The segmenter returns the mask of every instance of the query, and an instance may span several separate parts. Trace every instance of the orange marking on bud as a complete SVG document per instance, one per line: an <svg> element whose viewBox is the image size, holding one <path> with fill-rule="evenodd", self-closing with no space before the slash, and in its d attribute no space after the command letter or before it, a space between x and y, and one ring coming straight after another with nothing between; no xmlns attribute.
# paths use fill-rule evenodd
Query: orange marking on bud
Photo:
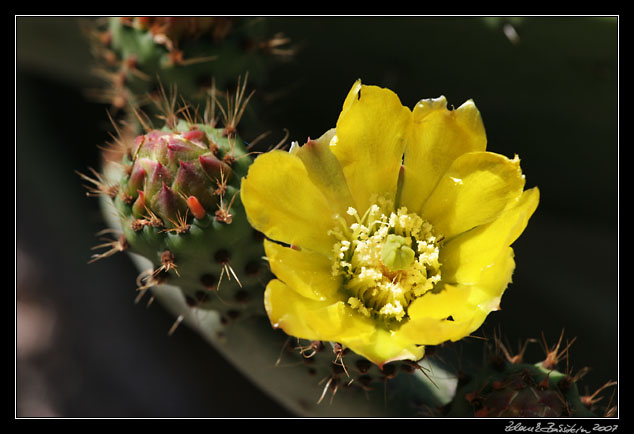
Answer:
<svg viewBox="0 0 634 434"><path fill-rule="evenodd" d="M204 208L199 201L195 196L189 196L187 199L187 204L192 213L197 219L201 219L205 217L206 213L205 209Z"/></svg>

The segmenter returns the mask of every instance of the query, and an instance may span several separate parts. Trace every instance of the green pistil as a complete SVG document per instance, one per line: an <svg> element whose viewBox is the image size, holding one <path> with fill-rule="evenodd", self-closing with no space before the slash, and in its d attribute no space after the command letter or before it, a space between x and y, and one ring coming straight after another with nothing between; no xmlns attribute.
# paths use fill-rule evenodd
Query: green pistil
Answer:
<svg viewBox="0 0 634 434"><path fill-rule="evenodd" d="M381 259L383 264L391 271L399 271L407 268L415 261L415 251L409 247L407 238L393 234L389 234L381 251Z"/></svg>

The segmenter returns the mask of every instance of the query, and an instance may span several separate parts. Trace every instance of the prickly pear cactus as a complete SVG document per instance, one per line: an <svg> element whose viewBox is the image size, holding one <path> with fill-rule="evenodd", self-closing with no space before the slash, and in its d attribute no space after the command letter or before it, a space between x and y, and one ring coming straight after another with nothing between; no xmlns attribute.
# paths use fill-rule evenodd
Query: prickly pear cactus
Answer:
<svg viewBox="0 0 634 434"><path fill-rule="evenodd" d="M188 102L200 105L205 99L213 79L217 88L224 89L231 85L238 75L248 71L259 80L264 78L273 59L288 57L293 52L287 45L289 40L280 34L270 35L263 19L243 17L106 17L86 25L88 34L91 38L94 55L98 63L95 73L105 81L106 87L95 92L98 97L120 110L130 106L144 106L144 110L151 110L147 96L157 91L160 84L175 86Z"/></svg>
<svg viewBox="0 0 634 434"><path fill-rule="evenodd" d="M223 110L225 124L218 128L214 120L196 121L187 110L174 110L162 116L169 121L162 129L151 129L135 137L119 136L115 141L117 151L109 150L103 171L80 175L87 184L88 194L101 196L104 217L110 226L101 235L112 235L97 246L90 263L123 251L128 253L140 270L134 300L160 301L177 318L168 333L172 335L182 322L196 330L249 378L295 414L311 416L404 416L421 413L423 405L439 407L448 403L455 389L455 379L429 358L422 363L396 362L379 367L335 342L309 341L292 338L271 327L263 302L265 285L271 278L262 243L264 237L249 225L238 192L240 182L253 160L245 143L237 133L240 108L244 106L244 92L239 91L233 103ZM186 114L184 119L177 116L177 112Z"/></svg>
<svg viewBox="0 0 634 434"><path fill-rule="evenodd" d="M533 364L525 362L523 355L528 340L517 355L512 356L497 336L492 342L494 347L490 352L487 364L472 375L461 374L455 397L440 413L450 417L493 417L516 418L520 417L545 418L570 417L579 418L588 417L615 416L616 406L608 406L602 410L595 405L601 400L598 395L606 388L617 384L610 381L591 395L582 395L579 389L578 382L588 369L583 369L574 375L558 370L558 364L568 357L571 342L562 348L563 332L558 342L553 348L544 347L547 356L543 360Z"/></svg>
<svg viewBox="0 0 634 434"><path fill-rule="evenodd" d="M167 125L160 129L151 129L132 139L122 136L117 139L120 158L107 160L102 173L81 176L89 183L90 193L101 196L105 215L111 218L107 232L116 234L115 238L99 246L106 249L92 257L97 260L121 251L128 252L139 268L135 299L157 299L176 316L170 335L182 321L194 329L249 378L295 414L304 416L389 417L440 416L592 416L569 377L545 366L511 364L483 374L466 383L433 355L435 347L427 345L422 361L396 360L377 365L337 342L296 338L273 328L265 310L265 287L272 277L264 255L263 236L249 225L239 194L242 180L253 162L249 149L236 131L245 101L243 88L222 112L225 125L217 127L214 117L199 121L188 109L171 110L163 115ZM593 396L585 398L586 403L593 403Z"/></svg>

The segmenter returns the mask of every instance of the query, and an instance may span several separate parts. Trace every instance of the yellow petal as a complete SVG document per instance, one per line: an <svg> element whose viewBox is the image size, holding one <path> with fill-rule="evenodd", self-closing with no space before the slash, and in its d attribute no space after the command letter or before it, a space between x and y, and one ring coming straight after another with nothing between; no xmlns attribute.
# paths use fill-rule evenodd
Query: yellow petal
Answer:
<svg viewBox="0 0 634 434"><path fill-rule="evenodd" d="M415 299L410 305L408 309L408 316L411 318L420 318L425 317L439 319L443 319L454 315L456 307L460 306L465 304L470 294L471 288L465 285L458 285L442 284L442 286Z"/></svg>
<svg viewBox="0 0 634 434"><path fill-rule="evenodd" d="M397 95L390 90L374 86L363 86L358 81L352 88L345 101L336 126L336 135L331 142L331 149L341 164L350 190L356 202L358 210L361 214L372 204L372 195L383 195L394 200L403 153L405 137L411 121L411 111L402 105Z"/></svg>
<svg viewBox="0 0 634 434"><path fill-rule="evenodd" d="M423 207L421 216L430 222L447 239L478 226L492 221L508 208L514 206L522 193L525 181L520 168L518 158L511 160L502 155L489 152L474 152L463 154L456 159L442 177Z"/></svg>
<svg viewBox="0 0 634 434"><path fill-rule="evenodd" d="M446 341L456 341L468 336L481 327L490 312L498 310L501 297L510 282L514 268L513 251L508 246L496 259L490 267L483 272L477 285L471 285L439 283L440 293L428 293L418 298L411 303L408 309L409 320L397 331L398 335L422 345L437 345Z"/></svg>
<svg viewBox="0 0 634 434"><path fill-rule="evenodd" d="M241 198L251 225L271 239L298 246L315 250L328 255L335 241L327 233L332 227L332 211L329 204L323 195L309 178L303 163L297 156L283 151L276 150L259 155L250 167L247 176L241 180Z"/></svg>
<svg viewBox="0 0 634 434"><path fill-rule="evenodd" d="M478 283L471 285L460 284L452 285L446 285L461 288L468 288L467 296L462 303L456 304L451 310L451 316L458 321L463 321L475 317L480 318L480 314L484 313L485 316L493 311L499 310L502 295L510 283L515 266L513 249L507 246L480 275ZM481 323L473 323L476 327L480 326ZM483 321L485 317L481 317Z"/></svg>
<svg viewBox="0 0 634 434"><path fill-rule="evenodd" d="M402 360L407 360L416 361L422 358L424 354L424 346L418 345L412 341L397 334L383 329L376 329L375 333L368 339L366 338L357 340L351 339L345 344L356 353L361 355L381 367L385 364L393 361Z"/></svg>
<svg viewBox="0 0 634 434"><path fill-rule="evenodd" d="M429 345L437 345L446 341L456 341L469 335L479 327L487 316L488 312L481 309L471 300L475 290L477 298L481 294L469 285L457 285L443 284L439 293L428 293L418 298L411 303L408 309L409 320L399 329L397 333L420 344Z"/></svg>
<svg viewBox="0 0 634 434"><path fill-rule="evenodd" d="M486 317L484 313L480 311L473 316L466 320L461 321L448 319L424 318L411 319L398 330L397 334L405 339L417 342L423 345L437 345L449 341L457 341L469 335L479 328Z"/></svg>
<svg viewBox="0 0 634 434"><path fill-rule="evenodd" d="M442 265L441 272L442 280L446 282L468 284L477 284L484 270L491 266L501 253L514 242L525 229L530 218L536 209L539 201L539 191L536 187L523 192L516 206L515 206L502 213L499 217L491 222L459 235L446 243L440 250L439 261Z"/></svg>
<svg viewBox="0 0 634 434"><path fill-rule="evenodd" d="M376 327L375 322L359 314L340 300L317 301L303 297L276 278L267 285L264 298L266 310L273 327L282 329L287 334L301 339L330 341L339 343L380 366L390 361L397 360L419 360L423 355L425 349L408 340L397 336L385 330Z"/></svg>
<svg viewBox="0 0 634 434"><path fill-rule="evenodd" d="M480 151L485 151L487 141L485 131L480 114L472 100L467 101L455 110L448 110L446 98L442 96L436 99L429 99L420 101L413 110L413 121L404 157L404 167L405 165L403 188L401 195L401 205L406 206L411 212L419 212L441 177L457 157L467 152Z"/></svg>
<svg viewBox="0 0 634 434"><path fill-rule="evenodd" d="M515 269L514 252L511 247L507 247L499 256L492 265L485 269L480 278L478 283L472 286L472 292L469 300L471 304L488 313L500 309L500 300L503 294L512 280L512 275Z"/></svg>
<svg viewBox="0 0 634 434"><path fill-rule="evenodd" d="M271 270L277 278L285 283L298 294L310 299L323 301L334 297L341 284L341 276L336 277L332 275L332 263L330 259L318 253L308 250L298 250L283 246L265 239L264 244L265 251Z"/></svg>
<svg viewBox="0 0 634 434"><path fill-rule="evenodd" d="M291 289L284 283L277 278L268 283L264 296L265 308L273 327L283 329L287 334L302 339L342 342L351 337L358 339L364 339L374 334L375 327L373 322L355 313L341 300L331 300L319 301L306 298Z"/></svg>
<svg viewBox="0 0 634 434"><path fill-rule="evenodd" d="M305 166L309 177L314 184L320 189L333 208L338 211L341 216L347 218L347 210L349 206L357 207L348 187L341 165L333 153L330 148L330 141L336 131L332 129L316 140L310 140L304 145L296 150L295 154L301 159Z"/></svg>

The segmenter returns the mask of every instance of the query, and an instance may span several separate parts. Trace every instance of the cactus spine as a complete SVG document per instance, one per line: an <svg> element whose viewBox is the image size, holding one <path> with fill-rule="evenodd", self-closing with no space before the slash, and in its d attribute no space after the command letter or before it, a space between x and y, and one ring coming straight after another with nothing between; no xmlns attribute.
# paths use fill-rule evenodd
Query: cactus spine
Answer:
<svg viewBox="0 0 634 434"><path fill-rule="evenodd" d="M265 19L249 17L107 17L86 23L86 29L96 61L95 74L105 82L105 87L94 91L93 96L109 104L116 110L127 112L129 108L142 107L144 111L156 113L152 101L158 97L163 86L174 88L191 104L202 106L206 102L209 91L215 87L225 89L235 84L235 78L249 70L254 84L262 83L266 79L269 69L276 63L292 56L293 50L289 45L289 39L279 33L270 35Z"/></svg>
<svg viewBox="0 0 634 434"><path fill-rule="evenodd" d="M609 382L591 395L582 395L579 390L578 382L587 372L586 368L573 375L567 368L564 372L557 369L563 360L568 364L569 351L574 340L562 347L563 331L557 344L551 348L546 345L545 338L543 345L545 356L543 360L533 364L524 361L524 352L528 343L535 340L527 340L518 354L512 356L496 335L489 346L488 362L472 375L466 374L460 375L459 385L454 398L440 413L449 417L502 417L507 418L530 417L554 418L563 417L583 418L616 415L616 407L609 404L602 411L596 404L602 399L597 397L605 388L616 385L616 382Z"/></svg>

